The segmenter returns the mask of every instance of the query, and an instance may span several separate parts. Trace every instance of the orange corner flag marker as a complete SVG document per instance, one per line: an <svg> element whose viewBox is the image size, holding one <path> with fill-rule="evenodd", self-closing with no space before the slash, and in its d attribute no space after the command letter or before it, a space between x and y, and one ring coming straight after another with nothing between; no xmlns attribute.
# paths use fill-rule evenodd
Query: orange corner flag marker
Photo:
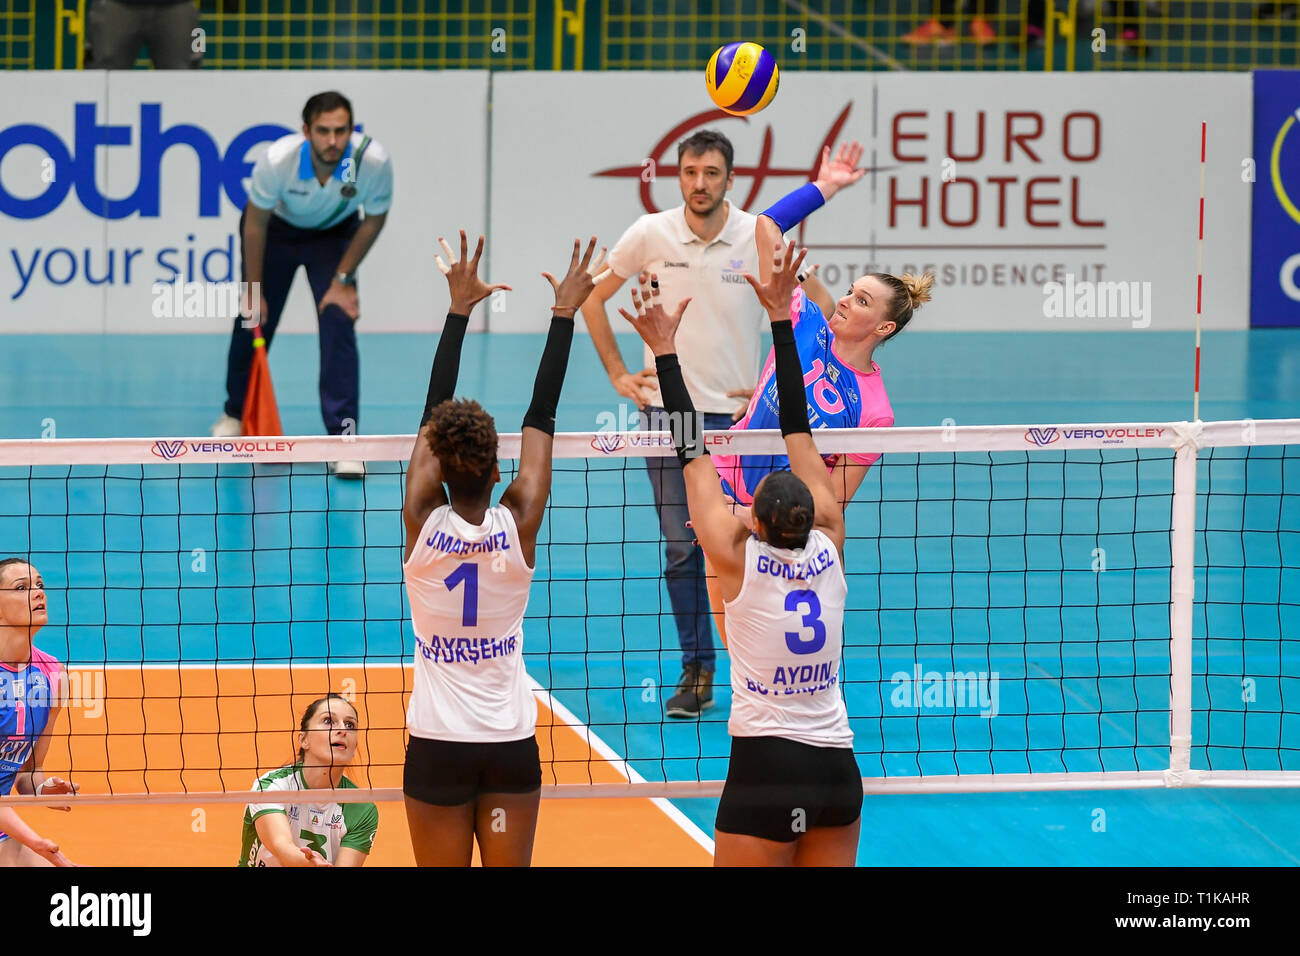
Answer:
<svg viewBox="0 0 1300 956"><path fill-rule="evenodd" d="M265 339L260 325L254 330L253 353L249 382L242 414L242 433L246 436L281 436L283 432L272 384Z"/></svg>

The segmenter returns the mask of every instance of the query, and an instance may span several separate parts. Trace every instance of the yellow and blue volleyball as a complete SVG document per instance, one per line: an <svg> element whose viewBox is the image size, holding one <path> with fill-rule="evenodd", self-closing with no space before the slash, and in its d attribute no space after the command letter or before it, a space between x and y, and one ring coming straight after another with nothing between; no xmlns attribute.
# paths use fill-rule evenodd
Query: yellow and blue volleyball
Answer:
<svg viewBox="0 0 1300 956"><path fill-rule="evenodd" d="M749 115L764 109L772 100L777 92L779 77L775 58L759 44L751 42L735 42L719 48L710 59L706 72L706 86L710 97L719 108L733 115Z"/></svg>

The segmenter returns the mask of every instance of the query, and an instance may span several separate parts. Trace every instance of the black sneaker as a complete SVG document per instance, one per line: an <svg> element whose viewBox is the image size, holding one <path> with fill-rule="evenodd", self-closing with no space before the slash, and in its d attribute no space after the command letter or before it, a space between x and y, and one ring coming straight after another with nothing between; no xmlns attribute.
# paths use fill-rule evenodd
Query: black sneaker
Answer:
<svg viewBox="0 0 1300 956"><path fill-rule="evenodd" d="M668 716L678 718L698 718L702 712L714 706L712 687L713 671L703 671L697 662L686 665L679 680L677 693L666 702L666 712Z"/></svg>

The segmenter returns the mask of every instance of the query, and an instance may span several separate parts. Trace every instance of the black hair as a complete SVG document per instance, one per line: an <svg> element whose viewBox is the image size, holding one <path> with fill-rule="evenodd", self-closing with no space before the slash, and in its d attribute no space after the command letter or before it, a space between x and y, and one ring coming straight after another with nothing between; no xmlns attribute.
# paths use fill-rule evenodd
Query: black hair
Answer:
<svg viewBox="0 0 1300 956"><path fill-rule="evenodd" d="M303 109L302 116L304 124L310 128L313 120L323 113L342 108L348 111L349 125L353 125L353 112L351 103L345 96L335 91L328 91L313 95L306 103Z"/></svg>
<svg viewBox="0 0 1300 956"><path fill-rule="evenodd" d="M688 152L697 155L701 155L710 150L717 150L721 152L724 158L726 169L728 176L732 172L734 157L734 150L732 144L726 136L714 130L702 130L681 141L678 145L678 162L680 167L684 155Z"/></svg>
<svg viewBox="0 0 1300 956"><path fill-rule="evenodd" d="M314 701L309 705L303 714L300 723L300 732L308 732L310 722L320 708L331 700L341 700L350 705L356 714L356 707L342 695L332 692ZM305 761L305 748L299 747L297 754L296 762L300 764Z"/></svg>
<svg viewBox="0 0 1300 956"><path fill-rule="evenodd" d="M806 484L790 470L774 471L764 478L753 503L753 516L761 521L769 537L768 543L780 548L799 549L805 546L814 522L814 504L812 495Z"/></svg>
<svg viewBox="0 0 1300 956"><path fill-rule="evenodd" d="M498 465L498 437L493 418L477 401L448 399L434 408L429 420L428 443L440 466L443 481L447 484L453 498L458 501L472 501L480 498L491 489L494 466Z"/></svg>

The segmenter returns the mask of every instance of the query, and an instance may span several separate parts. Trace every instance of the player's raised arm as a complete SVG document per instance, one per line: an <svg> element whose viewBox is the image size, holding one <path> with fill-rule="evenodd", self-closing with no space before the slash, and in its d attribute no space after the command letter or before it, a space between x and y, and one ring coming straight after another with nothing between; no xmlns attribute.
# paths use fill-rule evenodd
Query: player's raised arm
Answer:
<svg viewBox="0 0 1300 956"><path fill-rule="evenodd" d="M745 274L768 313L772 327L780 422L792 471L810 489L814 504L814 526L833 540L842 555L845 532L842 508L822 458L813 441L807 414L807 400L803 382L803 373L787 305L797 282L797 274L806 254L804 249L796 256L792 241L772 266L769 278L762 283L750 275Z"/></svg>
<svg viewBox="0 0 1300 956"><path fill-rule="evenodd" d="M857 182L865 175L866 169L857 166L865 150L856 140L841 144L834 157L829 146L823 147L821 162L816 179L800 187L776 202L758 216L756 230L756 246L759 251L759 279L765 283L771 272L771 262L761 254L783 243L783 235L828 201L840 190ZM818 298L814 298L818 305L822 305Z"/></svg>
<svg viewBox="0 0 1300 956"><path fill-rule="evenodd" d="M523 421L518 475L502 495L501 502L514 515L525 557L531 566L534 562L534 548L551 485L551 462L557 407L566 372L574 330L574 315L598 283L608 278L608 272L596 275L606 254L604 249L593 259L597 239L593 236L581 257L580 240L575 239L569 268L563 279L558 281L549 272L542 273L554 289L555 301L547 340L536 376L532 400Z"/></svg>
<svg viewBox="0 0 1300 956"><path fill-rule="evenodd" d="M450 307L433 362L426 402L408 470L403 515L406 531L405 559L409 557L420 532L431 511L447 502L438 462L431 449L428 439L428 426L435 407L453 397L458 376L462 347L472 308L497 290L511 291L505 284L486 285L478 276L478 267L485 240L480 235L473 257L468 256L466 231L460 229L460 257L456 257L444 239L438 238L447 257L435 256L438 267L447 278L450 294Z"/></svg>
<svg viewBox="0 0 1300 956"><path fill-rule="evenodd" d="M733 514L723 493L717 471L704 448L703 417L696 411L682 375L676 352L675 334L690 299L682 300L671 315L661 305L656 275L651 273L648 282L633 290L635 316L620 308L622 316L633 325L654 354L664 406L669 415L675 449L682 464L692 528L704 551L724 582L723 593L733 595L738 590L744 562L744 543L749 534L747 526ZM726 587L729 580L735 587Z"/></svg>

